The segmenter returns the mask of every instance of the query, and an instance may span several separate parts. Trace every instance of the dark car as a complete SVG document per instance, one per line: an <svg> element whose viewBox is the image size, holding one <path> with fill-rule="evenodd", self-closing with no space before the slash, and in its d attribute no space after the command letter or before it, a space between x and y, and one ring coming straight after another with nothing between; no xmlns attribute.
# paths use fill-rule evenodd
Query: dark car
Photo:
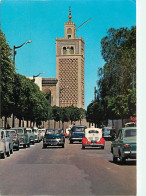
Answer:
<svg viewBox="0 0 146 196"><path fill-rule="evenodd" d="M47 148L47 146L62 146L62 148L64 148L65 140L65 136L62 129L47 129L44 136L43 141L43 148Z"/></svg>
<svg viewBox="0 0 146 196"><path fill-rule="evenodd" d="M116 130L114 128L110 127L105 127L103 128L102 129L102 135L105 140L108 140L113 141L115 139L116 135Z"/></svg>
<svg viewBox="0 0 146 196"><path fill-rule="evenodd" d="M69 139L71 144L76 141L81 142L82 142L82 141L83 136L84 138L85 130L87 127L82 125L74 125L71 129L69 135Z"/></svg>

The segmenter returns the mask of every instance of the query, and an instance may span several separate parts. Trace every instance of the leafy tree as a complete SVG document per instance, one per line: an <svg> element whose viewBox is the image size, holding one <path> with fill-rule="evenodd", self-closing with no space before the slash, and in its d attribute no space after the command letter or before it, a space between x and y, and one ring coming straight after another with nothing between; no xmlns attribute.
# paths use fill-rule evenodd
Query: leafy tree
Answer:
<svg viewBox="0 0 146 196"><path fill-rule="evenodd" d="M3 116L7 117L6 118L11 116L13 109L14 102L13 99L13 82L14 78L15 68L12 61L11 56L12 56L12 52L7 42L6 41L5 35L3 33L1 29L0 30L0 60L1 58L0 65L0 83L1 81L0 90L0 104L1 102L0 111L1 109L0 113L1 117Z"/></svg>

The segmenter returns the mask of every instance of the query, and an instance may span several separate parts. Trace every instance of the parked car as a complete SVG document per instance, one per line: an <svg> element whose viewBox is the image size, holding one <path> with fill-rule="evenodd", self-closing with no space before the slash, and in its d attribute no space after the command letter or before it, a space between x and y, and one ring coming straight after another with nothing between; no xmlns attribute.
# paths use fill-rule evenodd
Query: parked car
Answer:
<svg viewBox="0 0 146 196"><path fill-rule="evenodd" d="M101 147L99 148L104 149L105 145L105 141L103 137L102 136L102 129L96 128L89 128L85 129L85 134L82 140L82 149L85 149L85 147Z"/></svg>
<svg viewBox="0 0 146 196"><path fill-rule="evenodd" d="M19 143L20 141L19 146L23 146L25 148L27 147L25 146L30 147L30 143L27 132L26 133L26 128L22 127L18 127L18 128L15 127L10 129L16 130L18 135L19 141Z"/></svg>
<svg viewBox="0 0 146 196"><path fill-rule="evenodd" d="M29 143L34 145L35 141L35 136L33 131L32 128L26 128L26 132L28 136Z"/></svg>
<svg viewBox="0 0 146 196"><path fill-rule="evenodd" d="M64 148L65 140L65 136L62 129L46 129L46 130L43 140L43 148L46 148L48 146L62 146L62 148Z"/></svg>
<svg viewBox="0 0 146 196"><path fill-rule="evenodd" d="M74 125L71 129L69 133L69 139L71 144L76 141L82 142L82 139L84 135L84 132L87 127L82 125Z"/></svg>
<svg viewBox="0 0 146 196"><path fill-rule="evenodd" d="M2 128L1 130L0 128L0 159L5 158L6 154L8 158L9 155L10 156L11 153L13 153L13 144L12 140L8 137L6 130Z"/></svg>
<svg viewBox="0 0 146 196"><path fill-rule="evenodd" d="M40 129L39 130L41 137L41 141L44 137L46 129L42 129L44 128Z"/></svg>
<svg viewBox="0 0 146 196"><path fill-rule="evenodd" d="M33 129L33 131L35 138L35 142L37 142L37 143L41 141L41 135L39 129L36 127L31 128Z"/></svg>
<svg viewBox="0 0 146 196"><path fill-rule="evenodd" d="M65 131L65 136L66 138L69 137L69 128L66 128Z"/></svg>
<svg viewBox="0 0 146 196"><path fill-rule="evenodd" d="M119 130L117 138L112 142L111 147L111 151L113 155L113 162L117 162L117 161L119 157L120 162L123 163L127 160L125 159L136 159L136 127L127 127Z"/></svg>
<svg viewBox="0 0 146 196"><path fill-rule="evenodd" d="M104 127L102 130L102 134L104 139L106 140L110 140L110 141L114 140L116 136L116 132L114 128L110 127Z"/></svg>
<svg viewBox="0 0 146 196"><path fill-rule="evenodd" d="M9 138L13 141L13 149L15 149L19 150L19 145L20 141L18 140L20 140L18 136L17 131L13 129L7 129L7 134Z"/></svg>

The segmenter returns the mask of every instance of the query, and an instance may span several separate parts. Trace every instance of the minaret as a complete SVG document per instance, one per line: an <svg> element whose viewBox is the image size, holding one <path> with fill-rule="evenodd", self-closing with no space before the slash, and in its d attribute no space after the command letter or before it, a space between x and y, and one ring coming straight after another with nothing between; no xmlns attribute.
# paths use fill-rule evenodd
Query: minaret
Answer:
<svg viewBox="0 0 146 196"><path fill-rule="evenodd" d="M56 76L58 80L57 89L58 96L58 101L57 105L61 107L64 107L73 105L80 108L84 108L84 41L81 37L79 38L76 37L75 23L72 22L71 9L70 7L69 9L69 19L67 23L65 23L65 37L63 38L56 38Z"/></svg>

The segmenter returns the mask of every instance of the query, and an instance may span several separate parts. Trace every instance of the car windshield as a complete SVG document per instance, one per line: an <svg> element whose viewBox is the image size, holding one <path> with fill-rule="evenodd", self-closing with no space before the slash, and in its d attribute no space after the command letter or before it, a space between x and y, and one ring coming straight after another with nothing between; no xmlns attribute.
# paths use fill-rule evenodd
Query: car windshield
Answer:
<svg viewBox="0 0 146 196"><path fill-rule="evenodd" d="M16 132L14 131L8 131L8 135L16 135Z"/></svg>
<svg viewBox="0 0 146 196"><path fill-rule="evenodd" d="M21 134L19 133L23 133L23 130L22 129L18 129L17 132L17 133Z"/></svg>
<svg viewBox="0 0 146 196"><path fill-rule="evenodd" d="M26 130L27 133L31 133L31 130Z"/></svg>
<svg viewBox="0 0 146 196"><path fill-rule="evenodd" d="M84 132L85 128L83 127L77 127L73 130L76 132Z"/></svg>
<svg viewBox="0 0 146 196"><path fill-rule="evenodd" d="M127 129L124 134L125 137L131 137L136 136L136 129Z"/></svg>
<svg viewBox="0 0 146 196"><path fill-rule="evenodd" d="M99 133L99 131L95 130L90 130L89 133Z"/></svg>
<svg viewBox="0 0 146 196"><path fill-rule="evenodd" d="M62 132L62 130L55 130L51 129L53 130L48 130L47 129L46 134L52 135L57 134L61 134Z"/></svg>

